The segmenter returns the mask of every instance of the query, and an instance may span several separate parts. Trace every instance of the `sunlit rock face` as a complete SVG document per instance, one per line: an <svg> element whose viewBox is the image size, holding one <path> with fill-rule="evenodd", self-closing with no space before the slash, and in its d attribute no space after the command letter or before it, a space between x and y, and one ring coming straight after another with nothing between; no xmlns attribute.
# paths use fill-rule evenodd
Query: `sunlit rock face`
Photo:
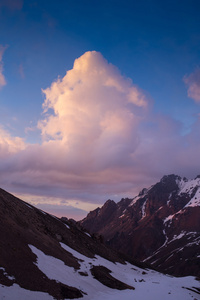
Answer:
<svg viewBox="0 0 200 300"><path fill-rule="evenodd" d="M115 249L127 254L133 258L151 263L153 267L157 268L161 271L171 274L178 275L192 275L200 276L200 217L200 180L199 176L192 180L188 180L175 175L169 175L163 177L159 182L147 189L143 189L134 199L123 199L115 205L110 200L106 202L102 208L89 213L87 217L81 221L81 225L91 232L96 232L104 237L105 242Z"/></svg>

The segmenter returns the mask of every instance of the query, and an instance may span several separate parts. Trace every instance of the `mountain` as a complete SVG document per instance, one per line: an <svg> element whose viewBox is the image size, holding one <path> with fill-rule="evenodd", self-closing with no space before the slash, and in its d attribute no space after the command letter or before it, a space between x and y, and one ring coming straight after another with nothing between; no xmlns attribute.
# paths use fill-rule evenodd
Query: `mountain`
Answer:
<svg viewBox="0 0 200 300"><path fill-rule="evenodd" d="M144 188L137 196L132 199L126 198L117 203L109 199L101 208L98 208L88 214L86 218L79 223L91 233L97 233L103 236L106 243L115 249L132 257L132 258L150 263L153 267L162 272L173 275L180 276L192 275L200 277L200 175L191 181L176 175L169 175L163 177L159 182L147 189Z"/></svg>
<svg viewBox="0 0 200 300"><path fill-rule="evenodd" d="M163 299L200 299L199 281L193 277L176 278L162 274L150 269L143 263L132 263L124 260L123 256L105 246L99 237L92 236L83 230L75 221L64 218L59 219L26 203L1 189L0 191L0 300L20 300L24 299L35 300L69 299L100 300L121 300L122 296L125 300L138 299L152 299L156 300Z"/></svg>

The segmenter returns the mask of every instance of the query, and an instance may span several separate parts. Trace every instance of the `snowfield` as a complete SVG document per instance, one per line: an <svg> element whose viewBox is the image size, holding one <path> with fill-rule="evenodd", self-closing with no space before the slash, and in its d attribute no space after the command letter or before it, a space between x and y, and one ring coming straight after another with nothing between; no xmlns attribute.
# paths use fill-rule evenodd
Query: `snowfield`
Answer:
<svg viewBox="0 0 200 300"><path fill-rule="evenodd" d="M39 292L30 291L22 288L19 285L15 284L14 284L10 287L4 286L0 284L0 300L41 300L53 300L53 297L45 293Z"/></svg>
<svg viewBox="0 0 200 300"><path fill-rule="evenodd" d="M74 270L74 268L65 265L63 261L47 255L32 245L29 245L33 253L37 255L37 265L40 270L50 278L71 286L75 287L88 294L83 297L78 299L91 300L134 300L132 299L143 300L147 299L150 300L188 300L192 299L200 300L200 295L189 289L199 288L200 286L199 282L193 277L187 277L177 278L169 276L150 270L145 270L134 266L129 263L123 264L117 263L113 263L99 256L95 256L95 258L89 258L83 255L64 244L60 243L61 246L79 260L81 266L79 270ZM33 300L49 300L54 298L49 295L41 292L27 291L16 284L10 287L0 285L0 300L22 300L26 299ZM109 288L102 284L91 275L90 269L93 265L97 266L99 265L104 266L112 271L111 275L117 279L129 285L133 286L136 290L129 290L129 289L121 291ZM78 273L81 272L87 273L88 276L83 276Z"/></svg>

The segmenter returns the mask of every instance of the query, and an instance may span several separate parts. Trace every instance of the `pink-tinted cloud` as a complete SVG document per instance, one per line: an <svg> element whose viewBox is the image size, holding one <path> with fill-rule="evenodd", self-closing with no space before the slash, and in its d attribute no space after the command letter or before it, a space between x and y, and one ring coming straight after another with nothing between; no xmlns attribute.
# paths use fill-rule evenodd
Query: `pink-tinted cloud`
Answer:
<svg viewBox="0 0 200 300"><path fill-rule="evenodd" d="M126 183L129 173L128 169L132 164L132 154L139 145L138 126L147 113L148 101L143 93L129 79L122 77L118 69L106 61L100 53L93 51L86 53L75 61L73 69L67 72L64 78L56 80L44 93L46 97L43 106L45 114L44 119L39 122L38 127L40 128L43 139L42 145L27 145L26 149L20 151L4 162L1 166L1 170L5 175L11 168L13 173L3 179L5 183L27 189L34 188L38 190L55 188L53 189L63 193L67 191L67 196L73 198L75 194L89 201L98 201L99 196L90 196L92 190L96 190L97 195L121 190L122 183Z"/></svg>
<svg viewBox="0 0 200 300"><path fill-rule="evenodd" d="M184 81L188 88L188 97L192 98L193 99L197 102L200 102L200 67L193 72L193 73L188 76L186 76L184 77Z"/></svg>
<svg viewBox="0 0 200 300"><path fill-rule="evenodd" d="M24 149L25 149L26 146L25 143L22 138L18 137L12 137L6 130L1 127L0 128L0 159L7 159L5 158L10 157L14 154L19 152Z"/></svg>
<svg viewBox="0 0 200 300"><path fill-rule="evenodd" d="M70 205L83 210L88 210L92 203L98 205L109 198L118 199L126 196L133 197L143 187L147 187L166 174L173 173L188 177L196 176L200 169L199 152L200 154L199 120L192 126L190 134L182 135L182 124L168 117L154 113L151 109L152 104L145 94L128 79L122 76L117 68L107 62L100 53L94 51L86 53L75 61L72 69L68 71L64 77L58 79L48 88L43 90L45 97L43 108L44 112L43 119L38 122L38 127L41 132L42 144L25 145L20 138L18 142L8 134L7 141L14 143L9 148L5 138L1 143L5 150L2 154L4 158L0 164L0 180L3 187L15 192L43 197L53 197L72 201ZM62 207L61 200L57 200L50 205ZM78 201L79 207L73 204Z"/></svg>
<svg viewBox="0 0 200 300"><path fill-rule="evenodd" d="M137 146L138 141L137 128L140 121L145 115L147 104L144 94L127 79L123 78L117 69L106 61L100 53L94 51L86 53L75 61L73 69L67 72L63 79L59 79L52 84L51 87L43 91L46 97L43 107L45 112L47 113L45 119L38 123L42 134L45 146L58 147L62 149L62 155L68 168L77 168L81 171L85 171L92 172L106 167L118 165L122 157L126 157L128 161L130 155ZM53 114L48 114L48 109L53 109Z"/></svg>
<svg viewBox="0 0 200 300"><path fill-rule="evenodd" d="M4 76L3 73L3 64L2 62L3 54L7 47L2 47L4 46L0 45L0 88L5 85L6 85L6 81Z"/></svg>
<svg viewBox="0 0 200 300"><path fill-rule="evenodd" d="M76 220L80 220L84 218L86 216L87 212L86 210L82 210L82 209L67 205L49 204L50 203L44 204L40 204L40 203L36 205L36 207L42 210L58 217L69 216L69 218L72 218Z"/></svg>

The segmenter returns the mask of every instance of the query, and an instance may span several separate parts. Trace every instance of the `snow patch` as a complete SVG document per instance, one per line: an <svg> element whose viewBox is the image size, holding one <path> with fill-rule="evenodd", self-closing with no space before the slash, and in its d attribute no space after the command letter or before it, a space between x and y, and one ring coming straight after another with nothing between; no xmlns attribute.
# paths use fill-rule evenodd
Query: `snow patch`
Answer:
<svg viewBox="0 0 200 300"><path fill-rule="evenodd" d="M168 207L171 199L172 194L171 192L168 199L170 200L167 201L167 205Z"/></svg>
<svg viewBox="0 0 200 300"><path fill-rule="evenodd" d="M193 207L200 206L200 187L199 187L196 192L192 199L190 200L188 204L185 205L185 207L190 207L188 206Z"/></svg>
<svg viewBox="0 0 200 300"><path fill-rule="evenodd" d="M133 206L141 197L142 196L138 196L134 197L132 201L129 205L129 206Z"/></svg>
<svg viewBox="0 0 200 300"><path fill-rule="evenodd" d="M122 214L119 218L123 218L125 215L126 214Z"/></svg>
<svg viewBox="0 0 200 300"><path fill-rule="evenodd" d="M183 231L178 235L174 235L173 238L168 242L170 243L174 241L175 240L180 239L187 234L185 233L187 232Z"/></svg>
<svg viewBox="0 0 200 300"><path fill-rule="evenodd" d="M47 215L47 213L40 209L38 210L43 213L45 215Z"/></svg>
<svg viewBox="0 0 200 300"><path fill-rule="evenodd" d="M146 199L144 203L143 203L141 211L142 211L142 218L140 219L142 219L146 216L146 212L145 212L147 200Z"/></svg>
<svg viewBox="0 0 200 300"><path fill-rule="evenodd" d="M197 178L192 180L186 181L182 179L178 182L177 183L179 187L179 191L178 195L184 194L188 194L190 197L194 191L194 189L197 189L194 196L193 197L190 201L185 207L192 206L190 207L200 206L200 178Z"/></svg>
<svg viewBox="0 0 200 300"><path fill-rule="evenodd" d="M163 220L163 224L165 225L165 223L170 222L171 223L173 218L175 214L171 215L170 215Z"/></svg>
<svg viewBox="0 0 200 300"><path fill-rule="evenodd" d="M89 233L85 232L84 232L87 236L91 237L91 235Z"/></svg>
<svg viewBox="0 0 200 300"><path fill-rule="evenodd" d="M24 203L26 206L32 209L33 209L33 207L26 203Z"/></svg>
<svg viewBox="0 0 200 300"><path fill-rule="evenodd" d="M0 270L4 271L3 272L4 277L5 276L10 280L15 280L15 277L13 276L8 275L8 274L5 270L5 268L1 267L0 266Z"/></svg>

